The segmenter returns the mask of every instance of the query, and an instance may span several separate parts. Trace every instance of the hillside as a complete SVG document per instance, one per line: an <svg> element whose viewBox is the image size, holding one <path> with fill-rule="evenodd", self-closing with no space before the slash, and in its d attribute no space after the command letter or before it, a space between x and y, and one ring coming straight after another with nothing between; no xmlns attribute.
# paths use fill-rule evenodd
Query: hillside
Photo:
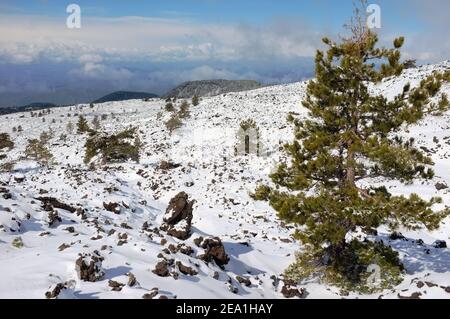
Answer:
<svg viewBox="0 0 450 319"><path fill-rule="evenodd" d="M205 97L209 97L231 92L239 92L251 90L256 89L262 87L262 85L256 81L246 80L205 80L201 81L194 81L186 82L180 85L164 95L164 98L190 98L194 96Z"/></svg>
<svg viewBox="0 0 450 319"><path fill-rule="evenodd" d="M93 103L101 103L118 101L122 101L138 99L150 99L159 97L155 94L139 92L123 91L117 91L102 97L92 102Z"/></svg>
<svg viewBox="0 0 450 319"><path fill-rule="evenodd" d="M52 103L48 103L36 102L37 103L32 103L27 105L15 107L0 108L0 115L7 114L16 113L18 112L35 111L50 108L58 107L58 106Z"/></svg>
<svg viewBox="0 0 450 319"><path fill-rule="evenodd" d="M292 239L294 228L279 221L273 209L266 202L255 202L249 195L261 181L269 182L268 175L286 156L279 150L282 143L293 140L293 130L286 120L289 113L301 119L308 116L301 103L305 93L306 82L260 88L249 91L203 98L198 106L191 107L191 117L185 120L183 127L169 134L164 124L170 117L163 100L133 100L97 104L92 108L82 105L52 109L43 122L30 117L29 112L0 116L1 132L8 132L16 144L0 165L15 161L12 172L0 172L0 298L45 298L45 293L63 284L60 298L150 298L282 298L286 295L282 274L301 246ZM294 295L310 298L396 298L416 296L423 298L450 298L450 250L434 245L439 240L450 244L450 217L434 232L400 230L405 238L393 239L384 227L378 229L378 238L388 242L397 251L406 267L404 281L394 289L371 295L341 295L339 289L315 282L292 288ZM381 179L364 181L375 185L384 183L393 194L419 193L425 198L441 196L445 204L450 204L450 189L442 186L450 185L450 111L441 116L429 116L417 125L403 129L404 137L414 137L435 162L436 177L430 182L405 186L397 182ZM83 163L85 136L68 133L66 128L69 121L75 124L75 114L83 114L90 123L95 116L108 115L100 123L107 132L116 132L131 125L138 127L143 147L139 164L131 163L113 164L101 169L92 170ZM193 206L192 235L186 240L179 240L160 229L169 201L180 192L186 192L195 202ZM382 93L388 98L400 92L409 80L413 86L434 70L450 69L450 61L445 63L406 70L400 77L387 80L371 90ZM57 164L49 169L42 169L34 162L22 158L27 141L51 129L52 133L49 143ZM252 118L260 129L262 155L237 156L235 152L240 122ZM97 282L80 281L75 266L80 253L95 255L99 274L105 272ZM229 261L222 266L218 260L207 262L203 259L213 250L198 237L209 238L219 247L216 237L220 239ZM48 214L56 210L61 220L56 220ZM189 94L201 95L201 91L188 90ZM12 130L19 125L24 129L21 133ZM178 96L189 96L180 88ZM442 89L450 95L450 85Z"/></svg>

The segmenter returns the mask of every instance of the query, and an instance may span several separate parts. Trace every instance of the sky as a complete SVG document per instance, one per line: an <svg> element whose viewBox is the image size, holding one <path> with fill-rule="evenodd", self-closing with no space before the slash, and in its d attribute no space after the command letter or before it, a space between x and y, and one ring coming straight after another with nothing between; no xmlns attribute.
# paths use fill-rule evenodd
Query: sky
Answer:
<svg viewBox="0 0 450 319"><path fill-rule="evenodd" d="M50 102L60 104L86 102L117 90L139 91L162 94L184 81L211 79L253 79L266 84L295 82L313 77L313 63L316 50L322 48L321 39L325 35L336 39L346 31L343 27L352 14L353 0L151 0L108 1L104 0L10 0L0 0L0 107L28 104L32 102ZM450 0L384 0L372 1L368 4L378 4L381 9L381 29L377 30L382 45L389 45L394 37L403 35L407 38L403 57L416 59L421 63L436 63L450 58L450 39L447 34L450 27ZM77 4L81 10L81 29L69 29L65 23L70 14L66 10L69 4Z"/></svg>

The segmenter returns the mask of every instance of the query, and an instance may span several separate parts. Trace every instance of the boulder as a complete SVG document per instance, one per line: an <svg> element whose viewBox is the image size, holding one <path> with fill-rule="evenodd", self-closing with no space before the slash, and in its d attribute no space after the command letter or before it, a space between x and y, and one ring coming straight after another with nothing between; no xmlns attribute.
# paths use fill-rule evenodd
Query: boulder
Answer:
<svg viewBox="0 0 450 319"><path fill-rule="evenodd" d="M167 208L165 214L163 218L164 223L161 227L162 230L166 231L169 235L181 240L185 240L189 238L191 234L191 224L193 216L193 206L196 201L189 201L189 196L185 192L181 192L171 199Z"/></svg>
<svg viewBox="0 0 450 319"><path fill-rule="evenodd" d="M97 253L91 254L84 254L79 257L76 261L76 271L80 280L91 282L95 282L101 280L105 274L105 273L102 267L102 261L105 259Z"/></svg>
<svg viewBox="0 0 450 319"><path fill-rule="evenodd" d="M212 237L204 239L201 237L193 241L200 247L205 249L205 253L199 256L198 258L203 260L207 262L215 261L215 262L219 267L223 267L225 265L229 263L229 258L225 251L223 244L220 239L221 238L216 237Z"/></svg>
<svg viewBox="0 0 450 319"><path fill-rule="evenodd" d="M169 263L168 265L167 261L164 260L157 263L154 270L152 272L157 275L161 277L167 277L170 275L169 270Z"/></svg>
<svg viewBox="0 0 450 319"><path fill-rule="evenodd" d="M435 188L439 191L444 190L449 188L448 185L444 184L446 183L439 182L435 184Z"/></svg>
<svg viewBox="0 0 450 319"><path fill-rule="evenodd" d="M282 288L281 292L285 298L295 298L295 297L303 299L306 298L308 293L307 293L306 289L303 288L299 289L295 287L285 284Z"/></svg>
<svg viewBox="0 0 450 319"><path fill-rule="evenodd" d="M447 245L446 241L442 240L438 240L433 243L433 247L440 249L447 248Z"/></svg>

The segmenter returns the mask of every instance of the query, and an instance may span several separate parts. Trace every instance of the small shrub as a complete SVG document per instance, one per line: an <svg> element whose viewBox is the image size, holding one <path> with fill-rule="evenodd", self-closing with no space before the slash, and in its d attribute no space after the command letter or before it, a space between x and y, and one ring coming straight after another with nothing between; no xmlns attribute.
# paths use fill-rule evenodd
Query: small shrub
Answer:
<svg viewBox="0 0 450 319"><path fill-rule="evenodd" d="M80 115L77 124L77 133L80 134L87 133L91 132L91 130L89 126L87 121L83 115Z"/></svg>
<svg viewBox="0 0 450 319"><path fill-rule="evenodd" d="M178 113L178 117L181 119L187 118L190 117L189 104L187 101L183 101L183 102L180 107L180 109Z"/></svg>
<svg viewBox="0 0 450 319"><path fill-rule="evenodd" d="M141 144L135 128L131 128L112 135L102 132L92 132L85 145L85 154L84 161L87 165L95 156L100 155L102 164L119 162L123 162L128 160L139 161L139 155Z"/></svg>
<svg viewBox="0 0 450 319"><path fill-rule="evenodd" d="M170 102L168 102L165 106L165 110L168 112L174 112L175 110L175 109L174 105Z"/></svg>
<svg viewBox="0 0 450 319"><path fill-rule="evenodd" d="M198 106L199 104L199 97L196 95L194 95L192 99L192 105L194 106Z"/></svg>
<svg viewBox="0 0 450 319"><path fill-rule="evenodd" d="M175 130L181 127L182 126L182 122L178 115L174 114L165 124L166 127L169 131L171 133Z"/></svg>
<svg viewBox="0 0 450 319"><path fill-rule="evenodd" d="M47 166L51 164L53 160L53 156L44 143L37 139L33 139L29 140L25 150L25 154L27 158L37 161L38 163L42 165Z"/></svg>
<svg viewBox="0 0 450 319"><path fill-rule="evenodd" d="M14 147L14 143L12 142L9 134L7 133L0 133L0 150L6 149L10 150Z"/></svg>

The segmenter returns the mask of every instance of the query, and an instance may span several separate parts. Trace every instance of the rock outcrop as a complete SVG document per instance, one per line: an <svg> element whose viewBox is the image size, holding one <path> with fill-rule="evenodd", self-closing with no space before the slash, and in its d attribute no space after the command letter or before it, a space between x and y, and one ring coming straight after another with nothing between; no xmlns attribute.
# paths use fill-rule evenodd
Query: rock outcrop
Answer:
<svg viewBox="0 0 450 319"><path fill-rule="evenodd" d="M164 223L160 228L165 231L170 235L181 240L185 240L189 238L191 234L191 224L193 216L193 206L196 201L189 201L189 196L185 192L181 192L171 199L167 208L163 219Z"/></svg>

